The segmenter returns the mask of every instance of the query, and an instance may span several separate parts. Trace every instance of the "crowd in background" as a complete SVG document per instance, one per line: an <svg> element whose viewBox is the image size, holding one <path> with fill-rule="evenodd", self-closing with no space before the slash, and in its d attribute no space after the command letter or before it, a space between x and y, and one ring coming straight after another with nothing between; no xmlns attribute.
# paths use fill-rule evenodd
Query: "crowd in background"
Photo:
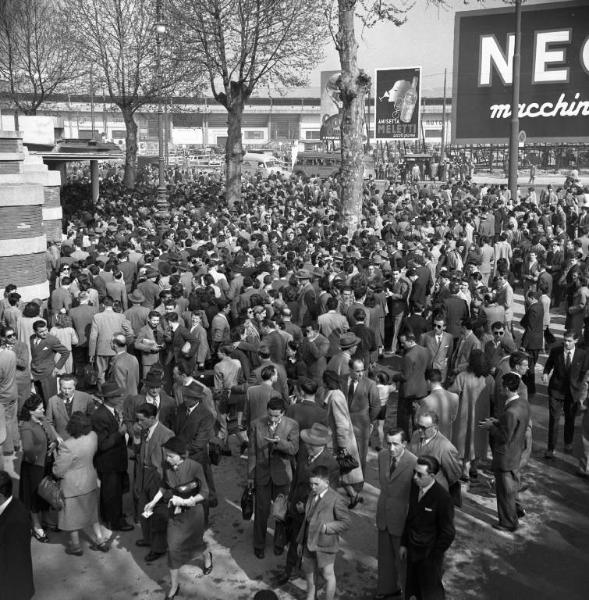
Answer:
<svg viewBox="0 0 589 600"><path fill-rule="evenodd" d="M377 598L404 597L443 598L442 556L454 539L453 506L461 506L461 490L485 468L494 473L499 530L513 533L526 513L521 496L534 433L529 404L536 393L540 355L548 354L541 378L548 384L550 421L545 457L549 461L559 449L559 421L564 414L564 452L572 454L576 415L582 413L583 453L579 457L579 474L589 475L589 420L586 409L589 356L585 349L589 336L589 196L575 177L562 187L530 188L512 199L505 185L477 185L467 176L444 183L367 183L363 192L363 217L352 235L342 221L340 181L245 178L241 202L227 206L219 176L173 171L168 176L169 215L162 221L156 214L156 191L146 178L133 192L123 188L117 171L103 174L99 201L91 205L75 181L66 186L64 239L47 247L46 261L51 297L22 304L18 290L5 275L5 294L0 303L0 401L4 460L20 459L19 497L30 513L33 537L46 543L49 524L69 533L68 554L83 554L79 530L88 529L94 551L109 551L106 530L131 531L130 517L140 523L147 563L168 555L171 599L179 589L179 568L200 554L204 574L213 570L213 558L202 538L219 496L214 467L222 456L237 453L248 461L243 473L255 494L253 548L259 560L265 557L267 520L275 518L273 552L287 555L282 585L303 568L309 600L315 596L317 571L325 578L327 599L335 594L334 558L353 511L361 501L368 459L378 451L379 478ZM56 522L43 522L48 505L37 493L42 479L52 473L60 482L65 502ZM550 323L555 314L565 314L565 340L557 344ZM523 294L524 317L516 321L514 293ZM133 497L134 515L123 515L123 495ZM432 505L441 516L435 524L428 516Z"/></svg>

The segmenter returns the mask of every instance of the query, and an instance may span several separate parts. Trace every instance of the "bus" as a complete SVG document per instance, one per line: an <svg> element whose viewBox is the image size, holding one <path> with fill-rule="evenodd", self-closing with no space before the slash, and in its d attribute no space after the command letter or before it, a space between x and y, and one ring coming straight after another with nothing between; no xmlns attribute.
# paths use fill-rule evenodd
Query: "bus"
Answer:
<svg viewBox="0 0 589 600"><path fill-rule="evenodd" d="M316 177L324 179L338 175L341 168L341 152L317 152L305 151L297 153L297 158L293 170L293 174L298 177L304 177L309 178ZM363 159L364 169L364 179L376 178L374 157L365 154Z"/></svg>

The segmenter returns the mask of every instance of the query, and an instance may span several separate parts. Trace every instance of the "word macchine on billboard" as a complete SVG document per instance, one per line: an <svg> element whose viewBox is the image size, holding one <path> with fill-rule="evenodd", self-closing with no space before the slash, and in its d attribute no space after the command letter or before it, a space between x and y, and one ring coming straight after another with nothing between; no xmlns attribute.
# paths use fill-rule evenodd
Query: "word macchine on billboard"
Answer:
<svg viewBox="0 0 589 600"><path fill-rule="evenodd" d="M376 69L375 127L374 128L376 140L382 140L401 139L410 140L419 138L420 118L421 78L421 67L409 67L411 68Z"/></svg>
<svg viewBox="0 0 589 600"><path fill-rule="evenodd" d="M589 142L589 7L587 0L523 6L522 21L519 117L521 129L526 130L527 142L540 142L554 140L573 142ZM453 106L453 137L455 143L491 143L503 140L509 136L512 113L511 95L515 41L513 8L459 12L456 16L454 57Z"/></svg>

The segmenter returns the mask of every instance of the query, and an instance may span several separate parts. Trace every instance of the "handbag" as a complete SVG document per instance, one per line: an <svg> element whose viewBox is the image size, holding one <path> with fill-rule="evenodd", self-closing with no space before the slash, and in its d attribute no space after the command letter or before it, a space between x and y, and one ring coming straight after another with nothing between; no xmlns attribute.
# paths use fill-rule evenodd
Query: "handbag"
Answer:
<svg viewBox="0 0 589 600"><path fill-rule="evenodd" d="M254 489L248 486L244 490L241 499L242 518L247 521L251 520L254 510Z"/></svg>
<svg viewBox="0 0 589 600"><path fill-rule="evenodd" d="M64 498L61 490L59 481L55 479L52 475L45 475L39 484L37 490L37 494L43 499L55 510L60 511L64 506Z"/></svg>
<svg viewBox="0 0 589 600"><path fill-rule="evenodd" d="M356 460L344 447L338 450L336 456L336 460L338 464L341 475L344 475L359 467L359 464Z"/></svg>
<svg viewBox="0 0 589 600"><path fill-rule="evenodd" d="M220 464L221 456L221 449L219 444L214 442L209 442L209 457L211 464L216 466Z"/></svg>
<svg viewBox="0 0 589 600"><path fill-rule="evenodd" d="M547 326L544 331L544 339L547 345L550 345L554 343L556 338L555 338L554 334L550 331L549 327Z"/></svg>
<svg viewBox="0 0 589 600"><path fill-rule="evenodd" d="M274 500L272 506L272 516L278 521L282 522L286 519L287 507L288 503L287 500L287 496L284 494L278 494Z"/></svg>
<svg viewBox="0 0 589 600"><path fill-rule="evenodd" d="M94 387L97 385L98 376L97 369L93 364L87 364L82 368L81 379L85 382L85 386Z"/></svg>

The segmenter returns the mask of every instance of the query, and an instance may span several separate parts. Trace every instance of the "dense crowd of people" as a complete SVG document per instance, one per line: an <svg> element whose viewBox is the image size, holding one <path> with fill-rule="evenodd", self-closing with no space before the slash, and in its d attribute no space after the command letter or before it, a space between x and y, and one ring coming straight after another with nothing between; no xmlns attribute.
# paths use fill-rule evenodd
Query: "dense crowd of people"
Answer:
<svg viewBox="0 0 589 600"><path fill-rule="evenodd" d="M221 179L213 174L169 176L169 215L156 215L156 191L147 178L133 192L123 188L116 172L104 175L99 200L92 206L75 181L66 186L64 239L47 247L46 260L51 298L22 303L18 289L4 275L5 292L0 304L0 431L4 460L20 463L19 497L31 519L14 518L14 537L19 523L41 543L48 541L51 525L69 534L67 554L83 555L79 532L86 529L96 551L109 552L108 531L131 531L138 520L148 564L166 555L170 572L169 599L179 593L179 569L199 555L206 575L214 564L202 536L220 495L214 469L221 457L237 453L248 461L243 474L254 497L252 545L256 558L265 559L268 520L274 519L273 553L286 555L282 586L302 568L309 600L315 599L317 574L325 580L325 598L332 600L336 587L334 561L354 509L362 502L367 462L376 451L380 492L375 518L379 534L375 598L443 598L443 558L454 539L454 506L461 506L461 490L485 468L494 475L499 531L515 532L526 511L520 499L533 437L529 403L536 392L539 355L549 353L541 377L548 386L550 422L545 457L551 460L559 448L559 421L564 414L564 453L572 453L576 414L582 413L583 454L579 458L579 474L589 475L589 419L586 404L589 376L589 268L589 197L575 177L562 187L531 188L512 199L505 185L477 185L467 178L446 183L367 183L363 193L363 219L351 235L340 212L341 184L337 181L245 178L241 202L227 206ZM32 597L32 580L22 575L29 560L0 552L0 567L15 587L14 600ZM53 476L59 483L63 502L56 519L40 489ZM14 500L9 476L0 472L0 526ZM565 311L564 343L556 343L550 317ZM518 325L514 318L514 291L522 292L526 312ZM133 516L123 514L123 496L132 496Z"/></svg>

